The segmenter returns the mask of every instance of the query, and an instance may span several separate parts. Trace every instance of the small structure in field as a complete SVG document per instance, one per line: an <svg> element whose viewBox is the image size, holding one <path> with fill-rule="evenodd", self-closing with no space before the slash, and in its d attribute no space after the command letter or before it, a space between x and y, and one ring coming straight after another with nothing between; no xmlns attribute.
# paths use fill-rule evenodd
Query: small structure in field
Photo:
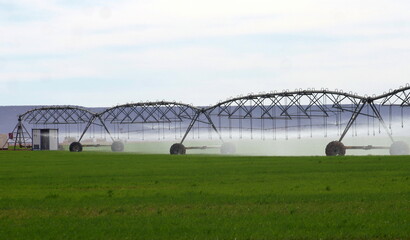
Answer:
<svg viewBox="0 0 410 240"><path fill-rule="evenodd" d="M33 140L32 150L58 150L58 129L32 129L32 142Z"/></svg>

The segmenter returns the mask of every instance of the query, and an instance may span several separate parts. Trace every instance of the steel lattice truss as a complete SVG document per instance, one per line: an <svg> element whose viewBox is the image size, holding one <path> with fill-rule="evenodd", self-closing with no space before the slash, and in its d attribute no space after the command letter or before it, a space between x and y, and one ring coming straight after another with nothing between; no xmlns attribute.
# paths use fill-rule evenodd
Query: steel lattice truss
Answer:
<svg viewBox="0 0 410 240"><path fill-rule="evenodd" d="M33 109L19 116L22 120L31 124L72 124L87 123L99 117L105 122L119 124L176 122L194 119L198 113L203 113L236 119L242 118L247 119L251 118L256 119L284 119L326 117L342 112L350 112L355 113L359 107L365 104L371 103L375 105L390 106L398 106L405 107L410 106L410 87L404 87L379 96L369 97L365 97L349 93L335 91L321 90L310 90L252 95L234 98L219 103L213 106L205 108L195 107L187 104L163 101L159 102L146 102L120 105L107 109L100 113L94 113L84 108L75 106L58 106L44 107ZM363 115L367 115L367 113L359 112ZM371 116L376 117L373 113Z"/></svg>
<svg viewBox="0 0 410 240"><path fill-rule="evenodd" d="M368 97L339 91L317 90L300 90L251 95L234 98L221 102L213 106L204 108L181 103L161 101L157 102L147 102L119 105L105 110L99 113L94 113L84 108L75 106L58 106L44 107L31 110L19 116L19 122L23 121L33 124L87 124L79 140L79 142L93 123L105 128L106 132L110 133L105 123L114 124L136 124L181 122L186 121L190 122L182 139L181 144L191 129L198 123L207 124L221 137L213 121L217 118L239 119L284 120L322 118L326 118L343 114L350 114L350 118L340 138L340 142L359 116L366 116L378 119L388 133L389 132L384 122L380 108L382 106L410 107L410 85L378 96Z"/></svg>
<svg viewBox="0 0 410 240"><path fill-rule="evenodd" d="M173 102L168 102L162 101L160 102L151 102L131 104L120 105L106 110L99 114L99 115L104 122L108 122L114 124L123 124L146 123L162 123L181 122L185 120L192 120L196 114L199 110L199 109L186 104L184 104Z"/></svg>
<svg viewBox="0 0 410 240"><path fill-rule="evenodd" d="M366 99L356 95L339 92L327 91L311 91L301 91L252 95L230 99L208 108L206 111L213 115L227 117L233 119L245 119L249 118L256 119L284 119L303 118L324 117L344 111L352 112Z"/></svg>
<svg viewBox="0 0 410 240"><path fill-rule="evenodd" d="M401 88L379 96L375 97L374 98L375 101L379 102L380 105L387 106L397 106L406 107L410 106L410 88L408 85L407 87Z"/></svg>
<svg viewBox="0 0 410 240"><path fill-rule="evenodd" d="M90 112L90 111L80 107L72 106L52 106L48 107L37 108L29 111L21 115L20 114L20 118L30 124L77 124L88 123L94 119L95 113Z"/></svg>

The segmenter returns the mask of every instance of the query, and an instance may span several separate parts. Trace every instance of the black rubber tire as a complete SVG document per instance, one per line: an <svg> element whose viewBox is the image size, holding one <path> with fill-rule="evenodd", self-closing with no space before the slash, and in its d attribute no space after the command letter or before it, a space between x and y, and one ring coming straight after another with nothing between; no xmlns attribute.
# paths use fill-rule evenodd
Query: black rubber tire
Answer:
<svg viewBox="0 0 410 240"><path fill-rule="evenodd" d="M70 152L82 152L83 148L81 143L79 142L74 142L70 144L69 149Z"/></svg>
<svg viewBox="0 0 410 240"><path fill-rule="evenodd" d="M405 142L401 141L396 141L392 143L389 150L391 156L392 155L409 155L410 151L409 145Z"/></svg>
<svg viewBox="0 0 410 240"><path fill-rule="evenodd" d="M346 149L343 143L339 141L331 141L326 147L325 152L326 156L344 156L346 152Z"/></svg>
<svg viewBox="0 0 410 240"><path fill-rule="evenodd" d="M120 141L114 141L111 146L112 153L113 152L123 152L124 150L124 143Z"/></svg>
<svg viewBox="0 0 410 240"><path fill-rule="evenodd" d="M235 154L236 152L236 148L235 144L231 143L223 143L220 149L221 154Z"/></svg>
<svg viewBox="0 0 410 240"><path fill-rule="evenodd" d="M186 154L186 149L184 145L180 143L177 143L173 144L170 148L170 154L173 155L182 155Z"/></svg>

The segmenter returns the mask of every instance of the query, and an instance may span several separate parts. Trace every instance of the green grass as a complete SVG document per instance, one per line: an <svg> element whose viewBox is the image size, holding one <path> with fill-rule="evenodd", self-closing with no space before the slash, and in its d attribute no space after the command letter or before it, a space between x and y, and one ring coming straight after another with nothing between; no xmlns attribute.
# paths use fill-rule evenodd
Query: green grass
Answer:
<svg viewBox="0 0 410 240"><path fill-rule="evenodd" d="M90 152L77 153L61 152L18 152L2 151L0 155L0 239L410 239L410 157L371 156L355 157L228 157L201 155L189 155L183 156L122 154Z"/></svg>

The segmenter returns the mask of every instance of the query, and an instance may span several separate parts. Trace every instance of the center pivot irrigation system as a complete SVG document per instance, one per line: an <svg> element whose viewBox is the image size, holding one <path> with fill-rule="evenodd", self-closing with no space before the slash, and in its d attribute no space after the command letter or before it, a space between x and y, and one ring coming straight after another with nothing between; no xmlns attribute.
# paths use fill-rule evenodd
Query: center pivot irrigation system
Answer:
<svg viewBox="0 0 410 240"><path fill-rule="evenodd" d="M327 156L345 155L347 149L388 149L392 155L405 155L410 153L408 145L402 141L395 141L392 132L392 117L401 115L401 125L410 115L406 110L410 105L410 86L403 87L378 96L360 96L356 94L339 91L330 91L326 89L318 90L313 89L252 94L229 99L209 107L197 107L187 104L163 101L153 102L144 102L120 105L97 112L93 112L85 108L74 106L56 106L36 108L18 116L18 122L12 133L14 147L24 148L30 146L31 136L22 122L33 125L75 125L79 131L78 139L70 144L69 150L73 152L80 152L86 146L99 146L99 144L85 144L81 143L84 136L90 129L100 128L111 141L111 151L124 151L124 143L120 139L131 133L136 134L142 140L154 137L159 140L172 135L179 141L170 147L170 154L185 154L188 149L197 149L220 148L221 153L235 153L235 146L225 139L240 138L248 136L252 139L258 137L262 139L270 138L275 139L280 135L287 138L294 133L298 139L309 135L310 137L320 129L326 138L328 129L332 128L337 131L338 139L330 142L324 149ZM369 134L371 126L374 134L376 128L380 134L383 130L391 140L391 146L345 146L342 142L349 131L357 132L357 125L367 126ZM210 140L215 134L222 144L216 146L185 147L184 143L189 133L198 137L205 132Z"/></svg>

